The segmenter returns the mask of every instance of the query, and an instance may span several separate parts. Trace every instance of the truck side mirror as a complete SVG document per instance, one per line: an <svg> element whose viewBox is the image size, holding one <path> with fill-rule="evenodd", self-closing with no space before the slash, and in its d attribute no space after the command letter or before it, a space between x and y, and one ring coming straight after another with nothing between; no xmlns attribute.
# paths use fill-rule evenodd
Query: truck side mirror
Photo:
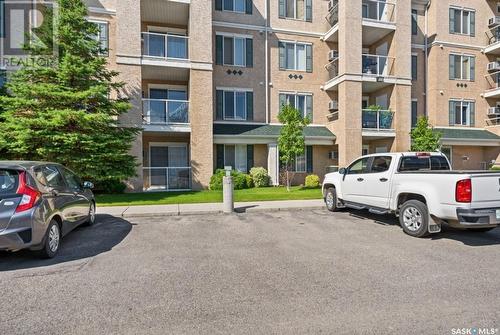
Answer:
<svg viewBox="0 0 500 335"><path fill-rule="evenodd" d="M340 168L339 170L339 174L343 175L347 174L347 169L345 168Z"/></svg>

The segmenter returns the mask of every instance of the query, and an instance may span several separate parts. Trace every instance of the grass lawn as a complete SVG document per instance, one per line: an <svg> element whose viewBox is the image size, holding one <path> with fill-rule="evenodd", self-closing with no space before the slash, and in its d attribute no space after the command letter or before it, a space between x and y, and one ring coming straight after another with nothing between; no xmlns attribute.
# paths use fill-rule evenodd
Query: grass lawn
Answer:
<svg viewBox="0 0 500 335"><path fill-rule="evenodd" d="M97 206L119 206L178 204L203 203L211 203L222 202L222 191L206 191L178 192L133 193L128 194L106 195L96 195ZM267 188L257 188L235 191L235 202L261 201L284 200L299 200L322 199L321 189L303 189L299 187L293 187L289 193L285 187L269 187Z"/></svg>

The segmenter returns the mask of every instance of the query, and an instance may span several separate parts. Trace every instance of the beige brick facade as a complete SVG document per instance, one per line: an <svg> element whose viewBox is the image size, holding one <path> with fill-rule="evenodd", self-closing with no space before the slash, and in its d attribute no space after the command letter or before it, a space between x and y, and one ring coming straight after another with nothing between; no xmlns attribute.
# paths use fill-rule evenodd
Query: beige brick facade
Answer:
<svg viewBox="0 0 500 335"><path fill-rule="evenodd" d="M120 72L120 77L127 85L123 93L130 97L133 109L120 120L125 124L145 126L132 151L138 160L137 177L129 182L130 190L141 191L147 186L142 172L151 168L150 143L186 142L191 172L191 187L195 189L206 188L217 163L217 145L253 145L253 166L273 167L277 159L270 154L277 137L223 136L214 132L215 125L238 128L242 125L276 125L280 106L280 94L296 94L312 97L312 126L328 128L333 135L328 138L306 138L307 145L312 145L311 171L322 177L335 166L345 166L363 153L409 150L413 105L418 116L427 116L434 127L479 128L500 135L499 127L487 111L500 100L500 89L497 97L495 81L488 77L487 64L496 61L500 53L490 47L491 41L486 38L489 19L499 15L496 1L462 0L442 0L429 2L424 0L375 1L371 0L341 0L321 1L274 0L232 1L237 6L253 5L239 13L224 7L226 2L215 0L89 0L89 19L109 22L109 66ZM450 153L454 167L468 169L485 167L483 163L498 160L500 150L494 142L443 140L443 145ZM227 101L217 102L218 91L233 90L253 93L252 119L237 121L216 114L219 107L226 109ZM252 51L252 66L222 65L217 60L218 52L223 52L224 65L226 57L242 57L235 50L217 50L217 36L233 38L233 42L251 39ZM475 61L475 80L449 79L449 54L472 56ZM450 34L449 8L465 9L475 14L475 34ZM474 122L467 125L450 125L449 100L474 102ZM306 54L286 49L286 70L280 67L280 43L310 46L312 52L310 60ZM188 110L190 120L181 124L169 120ZM151 96L150 89L162 89L166 97L164 102ZM153 124L151 117L161 118L157 112L166 111L166 124ZM292 2L303 5L290 17ZM306 174L297 174L295 182L301 184ZM295 68L287 68L291 57L296 63ZM242 53L249 56L246 43ZM416 61L416 69L412 68L412 56ZM189 52L181 54L185 44ZM412 22L412 14L417 22L415 27ZM328 108L333 100L335 109ZM332 60L328 54L335 50Z"/></svg>

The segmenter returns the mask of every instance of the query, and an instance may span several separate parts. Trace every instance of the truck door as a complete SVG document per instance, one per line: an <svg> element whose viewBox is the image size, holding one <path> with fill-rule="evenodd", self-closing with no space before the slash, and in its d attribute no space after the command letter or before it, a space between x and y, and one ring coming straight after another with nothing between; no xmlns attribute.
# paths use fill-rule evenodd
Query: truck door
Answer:
<svg viewBox="0 0 500 335"><path fill-rule="evenodd" d="M342 192L343 200L353 202L364 204L365 192L366 192L365 185L366 187L365 178L366 174L370 157L366 157L357 160L350 165L347 169L347 171L343 178L342 185Z"/></svg>
<svg viewBox="0 0 500 335"><path fill-rule="evenodd" d="M382 156L375 156L369 167L369 171L365 174L366 196L366 204L374 207L383 208L389 208L389 200L392 175L391 165L392 161L392 156Z"/></svg>

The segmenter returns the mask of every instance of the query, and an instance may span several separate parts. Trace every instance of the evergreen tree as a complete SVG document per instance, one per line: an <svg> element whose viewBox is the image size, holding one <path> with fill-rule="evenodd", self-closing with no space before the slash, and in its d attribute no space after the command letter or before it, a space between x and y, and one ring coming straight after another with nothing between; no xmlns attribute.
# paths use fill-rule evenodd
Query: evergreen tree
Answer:
<svg viewBox="0 0 500 335"><path fill-rule="evenodd" d="M411 131L411 141L412 139L411 150L414 151L427 151L431 152L436 151L440 148L441 133L435 131L429 126L427 117L422 117L418 119L416 127Z"/></svg>
<svg viewBox="0 0 500 335"><path fill-rule="evenodd" d="M302 117L300 111L288 105L283 105L277 119L283 124L278 141L279 150L281 163L285 173L287 190L290 191L291 181L293 178L293 172L294 170L293 165L297 156L304 154L305 148L305 139L303 130L310 122L308 118Z"/></svg>
<svg viewBox="0 0 500 335"><path fill-rule="evenodd" d="M52 29L46 25L36 32L39 43L32 43L24 48L31 57L52 57L50 66L35 62L23 67L10 75L6 85L7 95L0 97L0 147L1 159L38 160L57 162L69 167L81 176L98 184L127 179L135 175L136 161L128 152L140 129L132 127L124 127L118 123L118 117L131 109L128 100L120 97L119 92L125 84L115 80L118 73L107 69L107 59L99 56L107 50L102 50L98 41L93 38L98 32L97 26L86 20L87 8L81 0L56 0L58 7L54 28L56 32L53 45L45 42L51 39ZM58 49L58 57L49 53L54 45ZM43 15L51 15L50 10L45 10Z"/></svg>

